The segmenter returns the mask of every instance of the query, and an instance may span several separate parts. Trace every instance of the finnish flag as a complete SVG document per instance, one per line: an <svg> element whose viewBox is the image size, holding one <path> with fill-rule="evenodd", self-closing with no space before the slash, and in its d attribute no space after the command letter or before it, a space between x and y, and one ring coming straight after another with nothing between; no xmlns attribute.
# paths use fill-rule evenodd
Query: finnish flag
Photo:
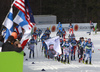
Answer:
<svg viewBox="0 0 100 72"><path fill-rule="evenodd" d="M11 7L9 12L4 21L3 24L6 28L6 35L4 41L5 43L6 41L13 31L13 12L12 7Z"/></svg>
<svg viewBox="0 0 100 72"><path fill-rule="evenodd" d="M25 18L25 16L23 12L19 11L17 15L16 16L13 21L24 29L24 32L22 38L20 42L22 46L23 50L24 48L24 47L29 39L31 38L31 29L29 29L28 23Z"/></svg>

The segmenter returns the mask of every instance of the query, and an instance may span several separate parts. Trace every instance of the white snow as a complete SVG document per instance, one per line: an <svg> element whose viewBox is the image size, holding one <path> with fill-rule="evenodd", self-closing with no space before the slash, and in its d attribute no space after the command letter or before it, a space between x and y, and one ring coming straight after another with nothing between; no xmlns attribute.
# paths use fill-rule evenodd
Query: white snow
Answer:
<svg viewBox="0 0 100 72"><path fill-rule="evenodd" d="M74 32L77 40L78 39L80 38L78 37L84 37L91 38L95 48L95 53L92 54L92 65L86 64L88 65L81 63L78 62L77 53L76 56L76 61L70 61L70 64L64 64L54 60L45 58L44 55L43 51L42 53L41 51L42 47L41 49L42 45L40 41L36 47L35 45L35 58L33 59L34 58L29 59L29 50L27 49L27 45L24 50L24 51L26 54L25 58L24 56L23 68L23 72L43 72L40 70L45 69L46 71L44 72L100 72L100 50L97 49L100 49L100 32L99 32L96 34L95 35L92 31L92 35L88 35L87 32L83 31L77 31L79 32ZM51 38L52 37L56 36L56 32L52 32L51 34ZM68 34L65 36L68 37ZM28 59L28 61L24 60L27 59ZM35 64L32 64L33 61Z"/></svg>

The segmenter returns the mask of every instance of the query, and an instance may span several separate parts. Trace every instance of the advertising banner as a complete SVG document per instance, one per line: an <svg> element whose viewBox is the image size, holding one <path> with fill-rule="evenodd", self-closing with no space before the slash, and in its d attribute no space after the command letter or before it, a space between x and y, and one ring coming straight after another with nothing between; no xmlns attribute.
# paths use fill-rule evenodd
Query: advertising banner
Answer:
<svg viewBox="0 0 100 72"><path fill-rule="evenodd" d="M73 27L73 30L76 31L90 31L90 23L72 23ZM40 28L43 32L44 31L48 28L47 27L53 32L59 31L57 29L58 24L45 24L43 25L36 25L33 30L36 29ZM68 31L69 23L65 23L67 24L62 24L62 27L67 31ZM94 23L94 27L96 27L97 23Z"/></svg>

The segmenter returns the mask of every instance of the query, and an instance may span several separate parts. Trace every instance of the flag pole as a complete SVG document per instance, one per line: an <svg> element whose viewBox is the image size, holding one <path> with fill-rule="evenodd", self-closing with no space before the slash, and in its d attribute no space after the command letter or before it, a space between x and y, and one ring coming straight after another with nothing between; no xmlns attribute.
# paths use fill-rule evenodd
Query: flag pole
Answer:
<svg viewBox="0 0 100 72"><path fill-rule="evenodd" d="M3 24L0 30L0 35L1 35L3 28Z"/></svg>

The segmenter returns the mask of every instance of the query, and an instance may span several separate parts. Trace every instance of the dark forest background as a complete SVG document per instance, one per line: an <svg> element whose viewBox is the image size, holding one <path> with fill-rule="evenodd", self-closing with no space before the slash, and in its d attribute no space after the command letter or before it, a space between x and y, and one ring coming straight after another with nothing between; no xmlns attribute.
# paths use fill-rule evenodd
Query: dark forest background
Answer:
<svg viewBox="0 0 100 72"><path fill-rule="evenodd" d="M60 21L62 23L71 23L69 22L76 23L89 23L91 19L94 22L98 23L98 26L99 30L100 30L99 26L100 28L100 0L29 0L30 4L32 10L34 15L55 15L57 16L57 20L58 22ZM1 26L2 25L2 23L4 20L10 8L10 6L13 1L14 0L0 0L0 24ZM18 8L17 10L14 6L14 17L17 14L18 10ZM0 26L0 28L2 27Z"/></svg>

